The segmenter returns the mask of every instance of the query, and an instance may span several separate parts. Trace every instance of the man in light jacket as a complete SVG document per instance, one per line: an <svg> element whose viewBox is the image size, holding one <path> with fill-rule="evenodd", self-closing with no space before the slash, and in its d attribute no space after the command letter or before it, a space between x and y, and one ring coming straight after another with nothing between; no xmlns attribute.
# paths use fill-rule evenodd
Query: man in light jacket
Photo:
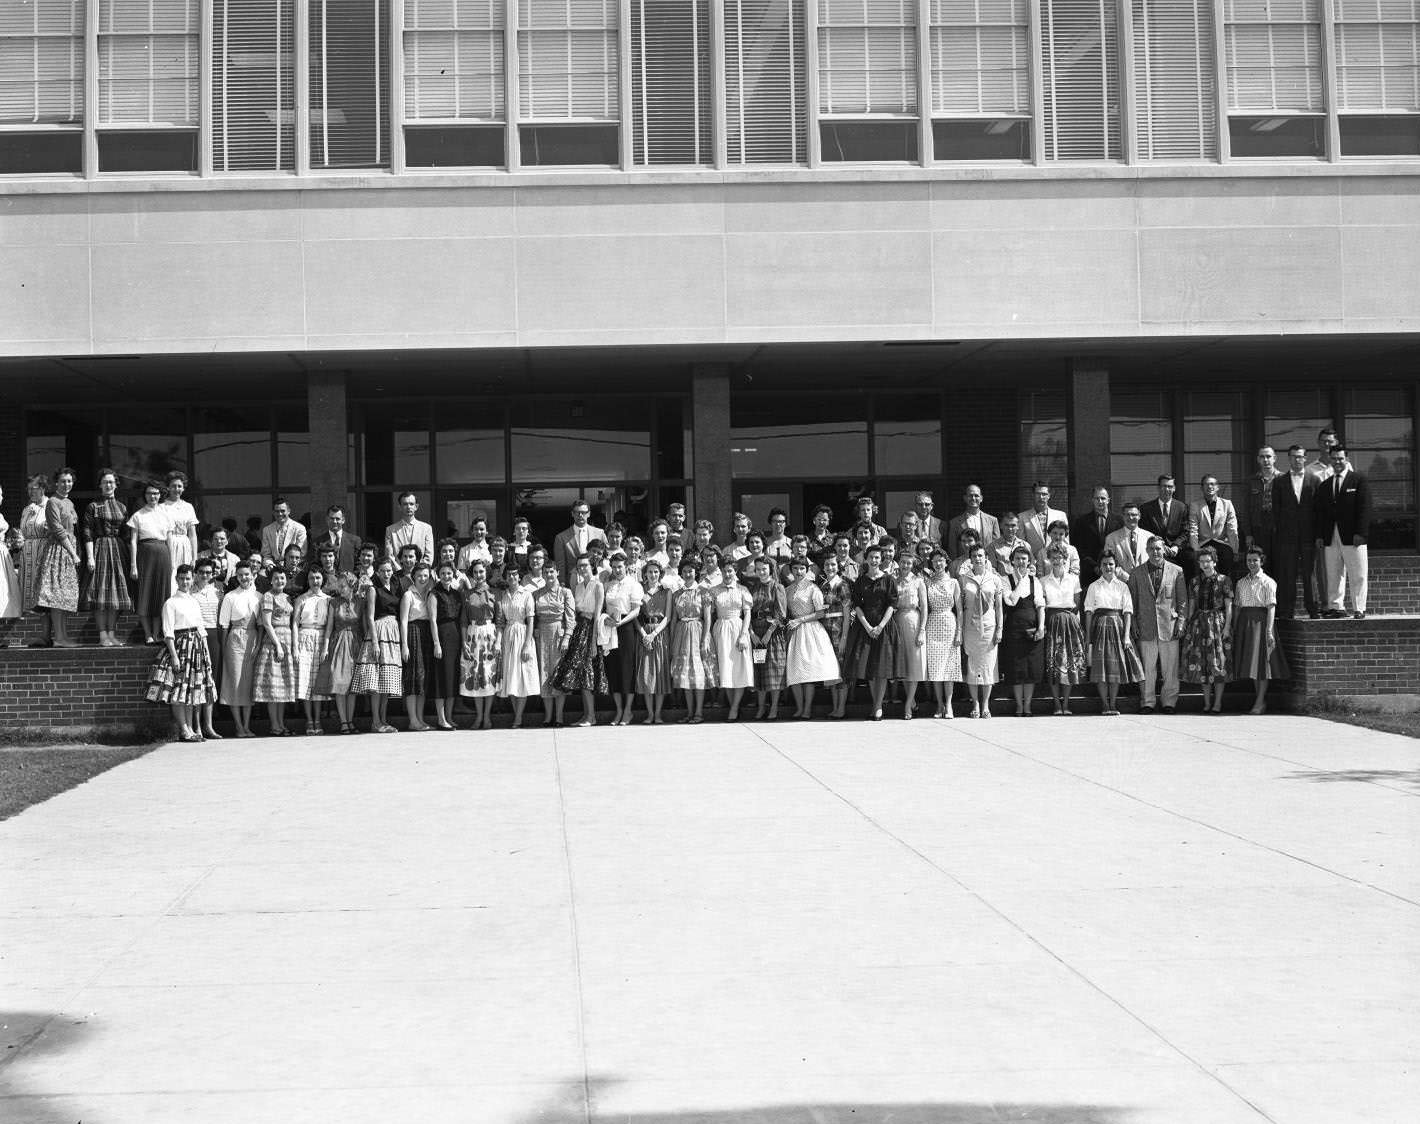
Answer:
<svg viewBox="0 0 1420 1124"><path fill-rule="evenodd" d="M1142 686L1140 713L1153 713L1157 688L1163 714L1175 713L1179 691L1179 643L1187 613L1187 588L1181 567L1164 559L1164 539L1153 535L1146 544L1147 562L1132 571L1128 583L1134 608L1132 626L1145 670L1145 680Z"/></svg>

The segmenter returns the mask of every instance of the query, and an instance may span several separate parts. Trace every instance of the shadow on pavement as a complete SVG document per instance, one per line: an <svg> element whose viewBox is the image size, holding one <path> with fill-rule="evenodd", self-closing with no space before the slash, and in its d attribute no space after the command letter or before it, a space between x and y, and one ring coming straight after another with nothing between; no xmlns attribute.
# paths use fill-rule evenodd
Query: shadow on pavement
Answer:
<svg viewBox="0 0 1420 1124"><path fill-rule="evenodd" d="M16 1068L23 1062L67 1050L90 1034L92 1029L86 1019L59 1012L15 1011L0 1011L0 1097L23 1097L23 1101L9 1106L0 1101L0 1119L10 1124L75 1124L72 1111L50 1106L16 1080ZM96 1118L86 1113L84 1117L85 1124L97 1124Z"/></svg>
<svg viewBox="0 0 1420 1124"><path fill-rule="evenodd" d="M1400 784L1420 789L1420 769L1404 770L1369 769L1353 769L1328 771L1306 770L1285 774L1282 779L1303 780L1321 783L1346 782L1382 783Z"/></svg>

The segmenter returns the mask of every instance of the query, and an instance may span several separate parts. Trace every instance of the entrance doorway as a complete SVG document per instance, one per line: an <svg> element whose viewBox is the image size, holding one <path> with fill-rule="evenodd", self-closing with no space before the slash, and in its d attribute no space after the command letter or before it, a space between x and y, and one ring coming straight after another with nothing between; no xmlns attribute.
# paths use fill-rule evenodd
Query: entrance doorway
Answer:
<svg viewBox="0 0 1420 1124"><path fill-rule="evenodd" d="M435 530L436 540L450 534L462 543L470 539L470 527L475 518L481 517L486 520L490 539L503 532L505 510L500 497L495 493L484 491L471 490L467 491L443 491L439 493L438 518L432 521Z"/></svg>
<svg viewBox="0 0 1420 1124"><path fill-rule="evenodd" d="M855 502L860 495L873 493L872 483L866 480L787 482L782 481L744 482L737 485L735 492L735 509L749 516L752 526L762 530L768 526L768 512L777 506L786 510L789 516L789 530L791 534L806 531L811 525L811 514L819 504L825 504L833 510L832 528L839 529L847 528L853 521Z"/></svg>

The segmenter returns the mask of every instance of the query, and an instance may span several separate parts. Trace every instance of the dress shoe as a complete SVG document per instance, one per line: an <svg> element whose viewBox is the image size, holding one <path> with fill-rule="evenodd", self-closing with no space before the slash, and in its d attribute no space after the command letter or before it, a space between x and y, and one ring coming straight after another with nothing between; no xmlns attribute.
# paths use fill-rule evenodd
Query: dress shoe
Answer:
<svg viewBox="0 0 1420 1124"><path fill-rule="evenodd" d="M1161 712L1166 715L1171 715L1175 713L1176 709L1174 706L1165 706L1161 708Z"/></svg>
<svg viewBox="0 0 1420 1124"><path fill-rule="evenodd" d="M1324 615L1326 619L1344 619L1346 615L1343 610L1335 609L1328 609Z"/></svg>
<svg viewBox="0 0 1420 1124"><path fill-rule="evenodd" d="M1153 714L1155 709L1152 705L1141 705L1139 709L1139 714Z"/></svg>
<svg viewBox="0 0 1420 1124"><path fill-rule="evenodd" d="M1362 620L1366 619L1366 612L1357 610L1353 615L1355 620Z"/></svg>
<svg viewBox="0 0 1420 1124"><path fill-rule="evenodd" d="M1321 619L1322 615L1319 611L1313 610L1308 614L1310 619L1316 620L1317 619Z"/></svg>

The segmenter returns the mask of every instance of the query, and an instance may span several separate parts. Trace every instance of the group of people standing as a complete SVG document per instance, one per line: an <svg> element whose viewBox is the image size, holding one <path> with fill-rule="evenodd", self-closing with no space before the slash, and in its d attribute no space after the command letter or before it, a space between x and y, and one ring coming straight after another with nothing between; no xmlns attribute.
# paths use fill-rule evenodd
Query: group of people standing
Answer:
<svg viewBox="0 0 1420 1124"><path fill-rule="evenodd" d="M960 692L972 718L989 718L996 683L1009 684L1018 716L1031 715L1038 685L1047 687L1055 714L1069 714L1075 685L1095 683L1104 713L1117 715L1121 685L1140 683L1141 711L1176 709L1181 680L1201 685L1206 712L1221 711L1223 684L1242 678L1256 683L1254 713L1263 710L1269 681L1288 675L1276 641L1276 615L1291 616L1299 576L1310 613L1320 615L1311 576L1320 539L1320 582L1330 582L1334 555L1364 615L1366 490L1333 435L1324 474L1294 446L1289 471L1263 476L1273 460L1259 453L1259 488L1251 481L1244 523L1211 476L1202 478L1200 501L1183 505L1171 476L1159 477L1157 499L1111 511L1109 488L1096 488L1091 509L1073 520L1050 506L1050 487L1037 482L1031 509L998 517L985 512L980 486L965 488L962 511L945 523L924 491L889 534L870 496L859 499L851 528L834 533L831 508L819 507L805 532L791 535L786 512L775 508L760 531L738 512L726 543L707 519L689 524L679 503L641 535L592 526L585 501L572 505L570 526L544 547L518 518L506 540L476 519L467 541L436 539L412 492L397 497L401 515L378 545L347 532L345 510L332 506L316 540L279 500L257 550L217 529L199 552L197 518L180 471L144 488L142 506L130 515L116 496L117 474L105 469L81 521L70 499L73 471L29 479L30 502L0 555L0 616L35 608L47 614L46 644L73 646L66 623L83 593L104 645L118 644L116 617L136 609L148 643L159 646L147 696L171 706L184 739L214 737L212 706L229 708L238 737L252 737L252 709L265 706L271 735L288 736L287 710L300 703L307 733L322 732L321 707L330 700L341 734L356 732L357 698L368 696L371 731L392 732L387 700L402 696L409 730L454 729L458 699L468 698L475 729L491 726L494 698L508 698L514 727L521 726L528 698L541 698L544 725L563 725L566 698L581 696L578 726L595 724L598 696L612 699L612 725L633 722L640 699L647 724L662 723L668 698L683 706L682 723L703 723L707 699L723 695L726 721L738 721L752 691L755 719L777 719L786 690L796 719L811 718L818 687L829 690L828 719L843 719L853 684L866 682L872 720L896 705L911 720L922 696L935 718L953 718ZM1281 583L1265 573L1270 547Z"/></svg>

